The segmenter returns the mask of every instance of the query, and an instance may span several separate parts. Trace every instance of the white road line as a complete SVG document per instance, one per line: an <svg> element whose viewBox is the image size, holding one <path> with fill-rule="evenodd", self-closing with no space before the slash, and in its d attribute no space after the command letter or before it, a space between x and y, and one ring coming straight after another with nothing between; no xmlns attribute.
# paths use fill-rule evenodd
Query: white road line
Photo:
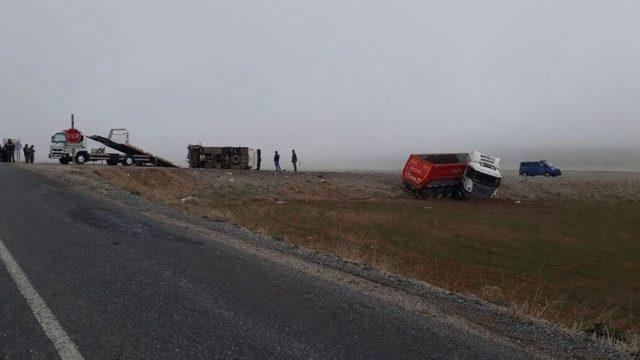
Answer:
<svg viewBox="0 0 640 360"><path fill-rule="evenodd" d="M35 316L42 327L46 334L52 342L62 360L80 360L84 359L78 350L76 345L67 334L62 327L43 299L31 284L27 276L20 267L0 238L0 259L4 264L23 296L26 300Z"/></svg>

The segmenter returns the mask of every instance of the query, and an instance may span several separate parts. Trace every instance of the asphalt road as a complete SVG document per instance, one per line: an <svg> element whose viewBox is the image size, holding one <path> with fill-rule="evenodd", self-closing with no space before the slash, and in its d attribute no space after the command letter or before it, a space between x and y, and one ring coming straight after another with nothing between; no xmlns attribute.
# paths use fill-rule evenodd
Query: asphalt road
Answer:
<svg viewBox="0 0 640 360"><path fill-rule="evenodd" d="M347 286L298 271L227 245L148 218L105 200L100 200L65 185L52 183L39 175L10 165L0 164L0 244L7 250L0 265L0 358L13 359L75 357L60 351L60 341L69 340L79 356L87 359L240 358L342 358L346 359L453 358L528 358L527 354L455 328L447 327L432 318L357 291ZM16 279L16 265L27 278L27 286ZM28 288L36 292L41 302L29 297ZM14 267L7 263L7 255L16 262Z"/></svg>

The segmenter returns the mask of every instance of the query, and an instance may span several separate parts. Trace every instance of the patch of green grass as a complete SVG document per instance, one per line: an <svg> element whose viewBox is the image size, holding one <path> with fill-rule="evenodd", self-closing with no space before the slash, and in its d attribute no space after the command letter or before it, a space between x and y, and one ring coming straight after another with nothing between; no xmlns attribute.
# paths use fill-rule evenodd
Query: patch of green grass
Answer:
<svg viewBox="0 0 640 360"><path fill-rule="evenodd" d="M293 243L340 255L343 251L364 260L372 256L366 254L376 249L378 257L383 256L389 269L458 291L477 293L483 285L499 286L507 297L515 301L529 300L535 296L540 303L561 300L549 313L560 316L568 323L579 317L586 319L595 318L608 310L610 319L618 328L629 329L635 327L640 306L640 204L633 202L607 203L573 201L517 204L497 201L483 202L381 200L377 201L305 201L277 204L267 201L241 206L231 202L224 206L230 209L239 224L256 229L268 227L270 233L278 235Z"/></svg>

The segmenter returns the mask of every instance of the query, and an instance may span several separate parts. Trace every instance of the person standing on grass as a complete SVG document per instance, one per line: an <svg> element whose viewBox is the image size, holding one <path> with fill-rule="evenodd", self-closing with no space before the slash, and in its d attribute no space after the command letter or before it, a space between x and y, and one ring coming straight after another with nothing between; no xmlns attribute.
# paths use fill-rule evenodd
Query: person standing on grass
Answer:
<svg viewBox="0 0 640 360"><path fill-rule="evenodd" d="M293 165L294 171L295 172L297 172L297 163L298 159L295 150L292 150L292 156L291 161Z"/></svg>
<svg viewBox="0 0 640 360"><path fill-rule="evenodd" d="M276 171L281 171L281 169L279 164L280 158L280 156L278 152L279 151L275 151L274 160L274 166L275 164Z"/></svg>

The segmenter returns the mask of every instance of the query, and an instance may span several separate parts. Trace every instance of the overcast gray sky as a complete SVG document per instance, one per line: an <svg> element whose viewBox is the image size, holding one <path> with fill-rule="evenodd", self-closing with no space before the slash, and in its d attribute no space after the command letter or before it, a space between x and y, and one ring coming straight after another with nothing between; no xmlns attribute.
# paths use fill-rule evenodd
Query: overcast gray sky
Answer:
<svg viewBox="0 0 640 360"><path fill-rule="evenodd" d="M50 135L68 126L70 112L77 113L78 127L86 133L105 134L111 127L129 127L135 144L176 160L184 160L187 143L201 142L208 145L242 145L262 148L267 159L275 148L286 154L295 147L305 168L400 168L409 153L479 150L495 153L513 163L520 156L543 156L558 160L565 151L619 153L625 164L639 164L640 112L640 0L502 0L458 1L442 0L386 1L372 0L166 1L0 0L0 137L19 137L38 146L38 160L45 160Z"/></svg>

